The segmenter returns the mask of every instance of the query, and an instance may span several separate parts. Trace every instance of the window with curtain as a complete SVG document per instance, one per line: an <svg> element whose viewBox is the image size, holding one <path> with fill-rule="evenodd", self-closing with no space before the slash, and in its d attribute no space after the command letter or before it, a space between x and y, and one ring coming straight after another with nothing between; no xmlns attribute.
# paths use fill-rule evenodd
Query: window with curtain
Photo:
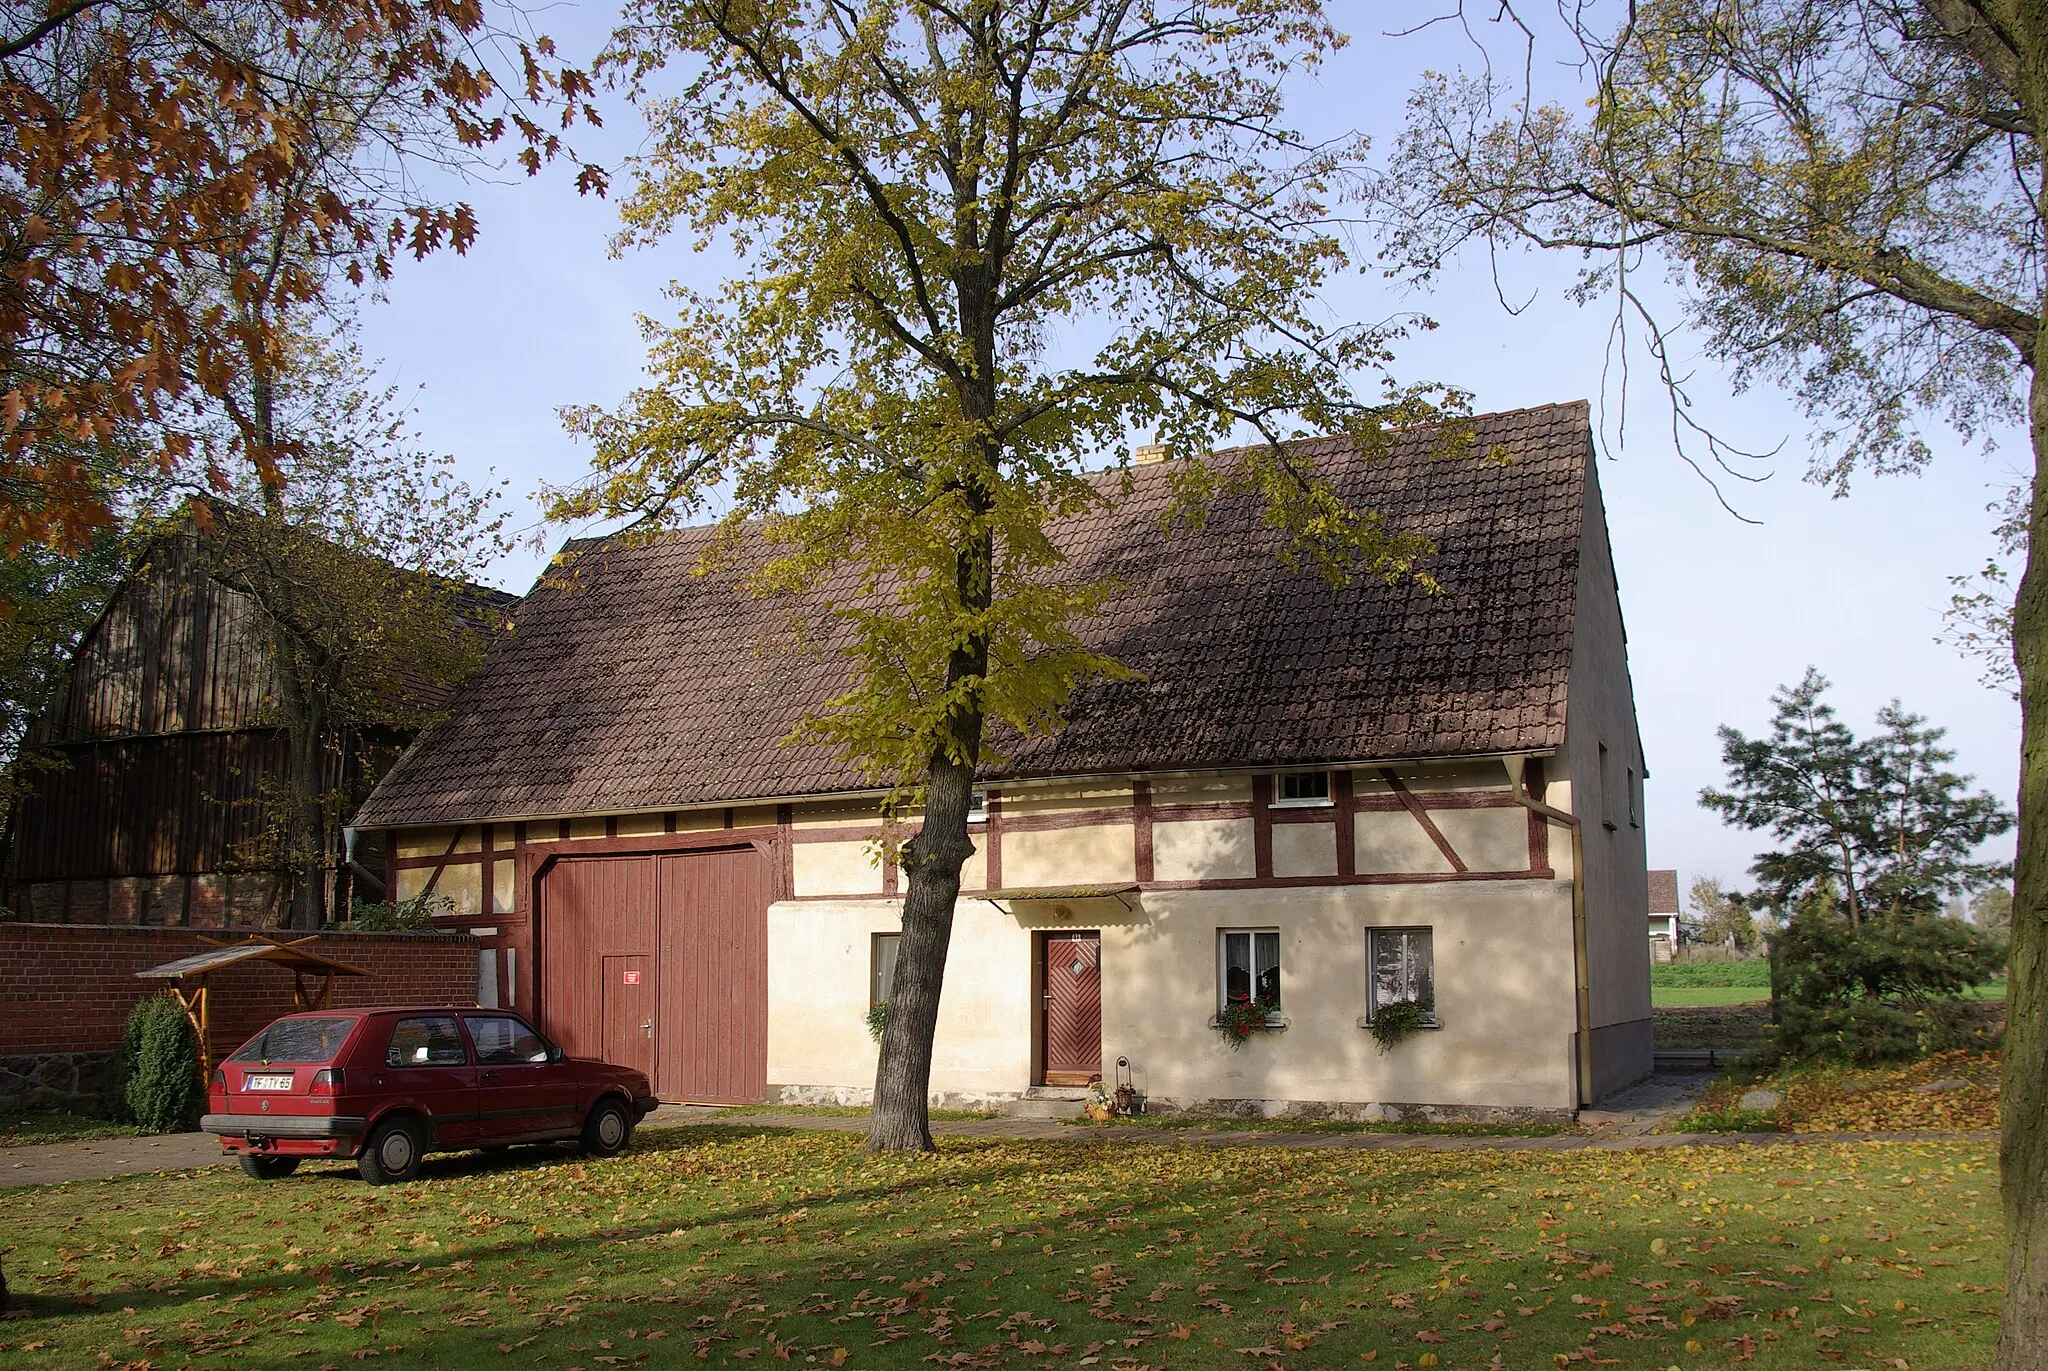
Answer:
<svg viewBox="0 0 2048 1371"><path fill-rule="evenodd" d="M1371 968L1369 1018L1385 1005L1406 1001L1411 1001L1433 1009L1435 1001L1432 937L1428 928L1374 929L1368 931L1368 961Z"/></svg>
<svg viewBox="0 0 2048 1371"><path fill-rule="evenodd" d="M1220 963L1219 1007L1235 1002L1253 1001L1262 1006L1271 1014L1281 1010L1279 936L1276 930L1223 930L1220 935L1219 959Z"/></svg>

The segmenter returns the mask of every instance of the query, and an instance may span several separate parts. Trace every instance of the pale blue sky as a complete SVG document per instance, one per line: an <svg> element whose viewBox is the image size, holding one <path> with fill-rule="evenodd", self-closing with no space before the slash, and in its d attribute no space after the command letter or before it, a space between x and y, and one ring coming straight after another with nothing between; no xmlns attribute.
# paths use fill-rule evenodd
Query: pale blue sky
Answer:
<svg viewBox="0 0 2048 1371"><path fill-rule="evenodd" d="M1630 427L1599 464L1630 638L1631 664L1649 769L1650 864L1740 881L1757 845L1696 807L1698 789L1719 779L1717 723L1755 732L1767 725L1769 692L1815 664L1835 682L1835 703L1859 731L1891 697L1949 727L1959 766L2011 803L2017 769L2018 713L2009 697L1978 685L1977 668L1936 643L1950 575L1975 570L1993 548L1986 506L2025 463L2017 435L1988 456L1935 431L1940 461L1922 478L1860 479L1851 498L1836 501L1804 481L1803 417L1775 392L1733 397L1711 363L1698 364L1701 416L1761 449L1789 439L1768 483L1730 492L1757 527L1731 519L1673 451L1657 393L1641 386L1630 397ZM420 434L478 479L494 468L523 502L538 483L574 480L588 457L557 420L559 406L615 401L638 382L644 353L634 314L660 314L667 281L715 284L728 262L677 243L612 261L605 247L616 218L609 202L577 197L564 170L529 181L513 175L460 188L481 217L482 237L468 254L402 265L384 301L366 308L362 342L390 381L415 394ZM1482 411L1588 397L1615 410L1620 391L1603 373L1608 314L1561 300L1573 264L1553 258L1511 262L1517 295L1536 291L1535 304L1515 317L1502 311L1483 261L1465 262L1420 303L1441 325L1401 348L1400 373L1468 388ZM1295 101L1296 122L1322 134L1356 127L1390 143L1408 89L1424 67L1449 68L1470 55L1450 38L1380 38L1358 23L1352 45ZM589 54L611 20L609 7L557 5L537 17L573 60ZM1402 306L1369 264L1330 293L1335 312L1379 319ZM589 156L613 164L637 148L643 128L631 108L607 99L607 130L575 137ZM540 563L538 553L503 563L498 579L523 591Z"/></svg>

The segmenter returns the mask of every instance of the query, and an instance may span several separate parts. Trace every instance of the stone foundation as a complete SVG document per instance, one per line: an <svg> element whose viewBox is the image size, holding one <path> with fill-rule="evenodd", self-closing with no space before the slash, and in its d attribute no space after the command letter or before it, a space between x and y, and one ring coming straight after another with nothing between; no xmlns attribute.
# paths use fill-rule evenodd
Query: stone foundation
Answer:
<svg viewBox="0 0 2048 1371"><path fill-rule="evenodd" d="M766 1086L765 1099L768 1104L795 1106L815 1106L870 1107L874 1093L871 1087L794 1085L771 1085ZM930 1108L1001 1112L1004 1106L1026 1098L1023 1092L989 1091L985 1092L933 1091L928 1102Z"/></svg>
<svg viewBox="0 0 2048 1371"><path fill-rule="evenodd" d="M1460 1122L1499 1124L1569 1125L1575 1116L1569 1109L1385 1102L1341 1102L1258 1099L1181 1099L1153 1096L1146 1101L1145 1113L1157 1115L1185 1114L1205 1117L1323 1122Z"/></svg>
<svg viewBox="0 0 2048 1371"><path fill-rule="evenodd" d="M115 1052L48 1052L0 1057L0 1114L40 1112L96 1113L105 1106L107 1086Z"/></svg>

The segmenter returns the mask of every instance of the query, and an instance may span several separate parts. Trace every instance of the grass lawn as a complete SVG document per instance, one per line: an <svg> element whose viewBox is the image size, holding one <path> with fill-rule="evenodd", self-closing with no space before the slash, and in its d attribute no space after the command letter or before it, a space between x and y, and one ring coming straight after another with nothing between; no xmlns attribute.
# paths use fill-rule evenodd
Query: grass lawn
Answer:
<svg viewBox="0 0 2048 1371"><path fill-rule="evenodd" d="M1691 1006L1722 1006L1769 1001L1769 987L1724 986L1664 986L1652 985L1652 1008Z"/></svg>
<svg viewBox="0 0 2048 1371"><path fill-rule="evenodd" d="M101 1119L66 1113L33 1113L26 1114L0 1115L0 1148L42 1143L99 1138L142 1136L142 1129Z"/></svg>
<svg viewBox="0 0 2048 1371"><path fill-rule="evenodd" d="M1633 1371L1863 1366L1903 1357L1914 1371L1981 1366L1991 1357L2003 1256L1993 1149L1966 1143L1734 1147L1661 1152L1358 1151L948 1139L937 1158L867 1158L847 1135L705 1126L647 1132L627 1157L596 1163L557 1154L494 1167L469 1156L432 1161L422 1184L373 1191L336 1165L265 1185L222 1171L45 1187L7 1195L6 1269L36 1317L0 1325L0 1362L10 1367L341 1367L377 1355L408 1367L583 1368L787 1362L842 1367L1233 1368L1614 1366Z"/></svg>
<svg viewBox="0 0 2048 1371"><path fill-rule="evenodd" d="M1750 1003L1767 1003L1769 999L1768 987L1732 986L1666 986L1652 984L1652 1008L1736 1005ZM2003 979L1988 982L1971 988L1960 997L1967 1000L2002 1002L2006 997L2006 983Z"/></svg>

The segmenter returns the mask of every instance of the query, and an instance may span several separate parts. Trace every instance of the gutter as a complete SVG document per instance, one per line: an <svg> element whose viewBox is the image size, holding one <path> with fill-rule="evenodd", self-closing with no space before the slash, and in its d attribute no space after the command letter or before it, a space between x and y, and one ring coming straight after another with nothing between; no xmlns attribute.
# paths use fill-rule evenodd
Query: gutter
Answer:
<svg viewBox="0 0 2048 1371"><path fill-rule="evenodd" d="M1588 1096L1592 1074L1590 981L1585 886L1586 872L1581 818L1529 795L1523 776L1528 755L1510 755L1503 758L1515 800L1522 807L1548 820L1568 827L1572 844L1572 912L1576 1022L1575 1043L1575 1096L1581 1108L1594 1102Z"/></svg>

